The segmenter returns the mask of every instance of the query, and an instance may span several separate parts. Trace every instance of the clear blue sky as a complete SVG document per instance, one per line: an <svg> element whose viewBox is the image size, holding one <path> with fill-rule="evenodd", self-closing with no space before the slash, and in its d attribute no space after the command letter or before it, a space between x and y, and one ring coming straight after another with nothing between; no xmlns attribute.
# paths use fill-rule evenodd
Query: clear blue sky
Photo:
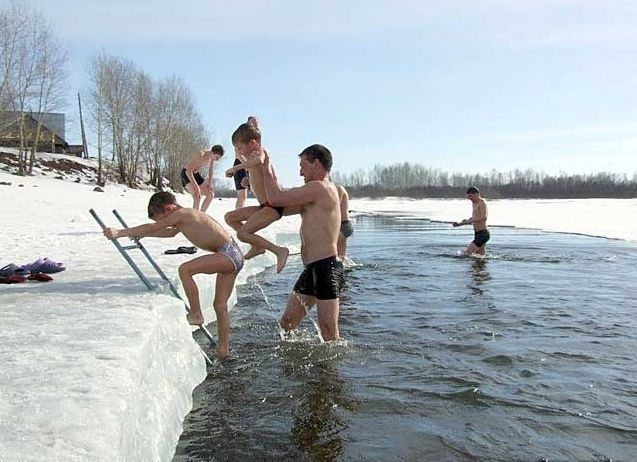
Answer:
<svg viewBox="0 0 637 462"><path fill-rule="evenodd" d="M71 55L67 139L79 144L76 92L86 89L89 57L99 51L129 59L155 79L178 74L190 87L214 142L223 144L232 156L230 133L252 113L261 117L264 145L270 149L281 181L286 187L299 184L297 155L305 146L319 142L331 149L335 160L334 170L342 173L405 161L462 173L533 168L548 173L586 173L604 171L637 174L637 1L631 0L468 0L443 2L430 0L182 0L111 0L100 2L81 0L24 0L59 26L57 32Z"/></svg>

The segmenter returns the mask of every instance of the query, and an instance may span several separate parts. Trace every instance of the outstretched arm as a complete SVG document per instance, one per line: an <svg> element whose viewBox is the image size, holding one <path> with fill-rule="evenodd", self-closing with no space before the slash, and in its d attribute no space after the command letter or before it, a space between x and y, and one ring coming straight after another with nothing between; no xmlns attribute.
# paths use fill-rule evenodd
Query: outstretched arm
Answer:
<svg viewBox="0 0 637 462"><path fill-rule="evenodd" d="M226 170L226 177L232 177L238 171L242 169L247 169L255 167L259 165L263 162L262 156L256 155L250 155L249 157L240 163L231 167Z"/></svg>
<svg viewBox="0 0 637 462"><path fill-rule="evenodd" d="M168 238L170 238L175 236L181 231L176 227L167 227L150 234L149 233L146 237Z"/></svg>
<svg viewBox="0 0 637 462"><path fill-rule="evenodd" d="M276 174L270 163L270 158L266 151L262 168L264 175L264 184L269 204L292 210L300 211L300 206L314 202L317 196L321 192L320 185L316 182L309 182L302 186L283 190L280 187L277 181Z"/></svg>
<svg viewBox="0 0 637 462"><path fill-rule="evenodd" d="M487 217L487 208L485 203L480 203L474 207L473 211L473 215L469 218L464 219L459 222L454 222L451 224L455 227L466 225L473 224L479 221L486 221Z"/></svg>
<svg viewBox="0 0 637 462"><path fill-rule="evenodd" d="M176 225L174 214L154 223L143 224L135 227L119 229L113 228L105 228L103 233L107 238L112 240L124 237L134 237L138 238L149 237L173 237L179 232L179 228Z"/></svg>
<svg viewBox="0 0 637 462"><path fill-rule="evenodd" d="M454 222L451 224L455 227L457 227L469 224L473 224L474 220L475 221L473 217L469 217L471 218L464 219L459 222Z"/></svg>

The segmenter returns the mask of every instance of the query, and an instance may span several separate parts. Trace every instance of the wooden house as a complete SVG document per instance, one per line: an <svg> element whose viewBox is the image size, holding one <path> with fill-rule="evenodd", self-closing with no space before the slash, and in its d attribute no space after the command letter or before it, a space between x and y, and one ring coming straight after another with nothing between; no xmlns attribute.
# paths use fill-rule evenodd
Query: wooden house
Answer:
<svg viewBox="0 0 637 462"><path fill-rule="evenodd" d="M21 113L17 112L0 112L0 146L20 148L20 121ZM63 154L69 153L69 144L58 134L43 123L41 129L39 138L36 150L40 152L47 152ZM23 130L26 147L30 149L33 146L38 124L37 119L30 113L22 113L24 123ZM82 151L78 152L78 147L74 145L72 155L81 155L84 147L80 146Z"/></svg>

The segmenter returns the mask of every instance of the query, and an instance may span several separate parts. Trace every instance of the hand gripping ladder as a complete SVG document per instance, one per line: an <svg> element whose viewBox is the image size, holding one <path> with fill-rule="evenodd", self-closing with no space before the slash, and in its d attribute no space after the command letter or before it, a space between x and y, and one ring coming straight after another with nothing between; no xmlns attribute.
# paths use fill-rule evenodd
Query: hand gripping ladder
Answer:
<svg viewBox="0 0 637 462"><path fill-rule="evenodd" d="M129 254L129 251L137 249L141 251L165 283L167 283L174 295L178 298L183 301L183 299L175 286L166 275L154 260L138 238L132 238L133 244L126 246L121 245L116 238L112 242L130 266L147 288L149 290L154 290L158 288L158 285L153 285L143 273L139 267ZM198 325L210 342L211 346L216 347L216 342L213 336L204 325ZM106 229L105 224L97 214L94 209L89 209L90 213L103 230ZM124 228L128 228L128 226L116 209L112 212ZM208 363L213 364L208 355L200 348L201 352ZM184 301L184 306L187 313L191 310Z"/></svg>

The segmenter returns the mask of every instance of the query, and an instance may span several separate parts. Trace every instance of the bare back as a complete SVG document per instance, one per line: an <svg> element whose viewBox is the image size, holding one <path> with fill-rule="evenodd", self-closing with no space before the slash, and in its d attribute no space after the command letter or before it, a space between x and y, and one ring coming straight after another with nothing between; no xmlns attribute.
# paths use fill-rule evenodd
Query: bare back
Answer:
<svg viewBox="0 0 637 462"><path fill-rule="evenodd" d="M260 164L258 165L246 168L246 170L249 174L250 182L250 186L254 195L258 199L259 204L263 204L267 201L267 197L265 188L264 183L264 177L262 169Z"/></svg>
<svg viewBox="0 0 637 462"><path fill-rule="evenodd" d="M174 226L194 245L204 250L215 252L223 245L227 243L231 240L231 235L227 230L211 217L205 213L189 208L185 208L181 207L156 224L168 226Z"/></svg>
<svg viewBox="0 0 637 462"><path fill-rule="evenodd" d="M204 165L209 165L210 162L212 162L212 153L209 151L199 151L184 165L187 171L195 172L200 170Z"/></svg>
<svg viewBox="0 0 637 462"><path fill-rule="evenodd" d="M256 150L242 155L239 149L245 149L245 145L240 147L235 148L237 152L237 157L241 163L228 170L225 176L231 176L236 173L236 172L239 167L246 170L249 175L250 187L260 204L263 204L267 202L267 196L264 181L264 174L262 169L262 165L265 157L265 150L260 147Z"/></svg>

